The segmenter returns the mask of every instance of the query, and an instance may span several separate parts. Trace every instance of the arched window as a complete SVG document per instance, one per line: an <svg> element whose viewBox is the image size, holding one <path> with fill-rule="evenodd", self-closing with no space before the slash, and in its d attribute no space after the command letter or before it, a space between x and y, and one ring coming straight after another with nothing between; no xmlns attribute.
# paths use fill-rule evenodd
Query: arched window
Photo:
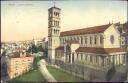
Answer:
<svg viewBox="0 0 128 83"><path fill-rule="evenodd" d="M55 17L55 13L54 11L54 15Z"/></svg>
<svg viewBox="0 0 128 83"><path fill-rule="evenodd" d="M54 22L54 27L55 25L55 20Z"/></svg>
<svg viewBox="0 0 128 83"><path fill-rule="evenodd" d="M56 30L54 28L54 34L56 34Z"/></svg>
<svg viewBox="0 0 128 83"><path fill-rule="evenodd" d="M104 37L100 36L100 44L104 43L103 42L103 38Z"/></svg>
<svg viewBox="0 0 128 83"><path fill-rule="evenodd" d="M77 37L77 41L79 41L79 37Z"/></svg>
<svg viewBox="0 0 128 83"><path fill-rule="evenodd" d="M59 31L58 29L58 33L59 35Z"/></svg>
<svg viewBox="0 0 128 83"><path fill-rule="evenodd" d="M87 62L87 55L85 55L85 59Z"/></svg>
<svg viewBox="0 0 128 83"><path fill-rule="evenodd" d="M56 21L57 25L58 27L58 21Z"/></svg>
<svg viewBox="0 0 128 83"><path fill-rule="evenodd" d="M56 27L57 25L57 20L56 22Z"/></svg>
<svg viewBox="0 0 128 83"><path fill-rule="evenodd" d="M95 44L97 44L97 36L95 36L94 41Z"/></svg>
<svg viewBox="0 0 128 83"><path fill-rule="evenodd" d="M79 55L80 54L77 54L77 60Z"/></svg>
<svg viewBox="0 0 128 83"><path fill-rule="evenodd" d="M83 44L83 37L81 37L81 44Z"/></svg>
<svg viewBox="0 0 128 83"><path fill-rule="evenodd" d="M57 31L56 29L56 33L57 35Z"/></svg>
<svg viewBox="0 0 128 83"><path fill-rule="evenodd" d="M92 55L90 55L90 62L92 62Z"/></svg>
<svg viewBox="0 0 128 83"><path fill-rule="evenodd" d="M83 58L83 54L81 52L81 61Z"/></svg>
<svg viewBox="0 0 128 83"><path fill-rule="evenodd" d="M85 35L85 44L87 44L87 37Z"/></svg>
<svg viewBox="0 0 128 83"><path fill-rule="evenodd" d="M59 14L58 12L58 16L59 18Z"/></svg>
<svg viewBox="0 0 128 83"><path fill-rule="evenodd" d="M96 64L98 61L98 56L96 56Z"/></svg>
<svg viewBox="0 0 128 83"><path fill-rule="evenodd" d="M90 44L92 44L92 37L90 35Z"/></svg>

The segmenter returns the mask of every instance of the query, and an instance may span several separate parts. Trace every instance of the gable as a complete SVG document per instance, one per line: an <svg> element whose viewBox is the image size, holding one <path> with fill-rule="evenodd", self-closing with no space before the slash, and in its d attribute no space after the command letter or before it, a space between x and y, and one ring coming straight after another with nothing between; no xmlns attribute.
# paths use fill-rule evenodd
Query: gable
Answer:
<svg viewBox="0 0 128 83"><path fill-rule="evenodd" d="M112 24L111 26L104 31L104 48L119 48L120 46L120 33L114 25Z"/></svg>

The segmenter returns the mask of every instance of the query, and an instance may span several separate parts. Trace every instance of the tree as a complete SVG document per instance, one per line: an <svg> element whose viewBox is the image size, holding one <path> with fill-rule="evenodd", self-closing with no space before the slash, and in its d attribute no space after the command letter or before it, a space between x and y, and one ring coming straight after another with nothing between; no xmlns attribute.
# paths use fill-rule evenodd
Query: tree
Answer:
<svg viewBox="0 0 128 83"><path fill-rule="evenodd" d="M44 53L44 50L41 45L39 46L38 47L38 51L43 51Z"/></svg>
<svg viewBox="0 0 128 83"><path fill-rule="evenodd" d="M32 48L32 53L37 53L38 51L38 49L33 43Z"/></svg>

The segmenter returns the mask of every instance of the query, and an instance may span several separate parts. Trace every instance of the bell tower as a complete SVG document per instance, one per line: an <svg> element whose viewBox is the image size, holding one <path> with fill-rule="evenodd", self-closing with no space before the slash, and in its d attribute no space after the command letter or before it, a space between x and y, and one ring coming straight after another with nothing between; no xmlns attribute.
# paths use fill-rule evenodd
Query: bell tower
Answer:
<svg viewBox="0 0 128 83"><path fill-rule="evenodd" d="M55 3L53 8L52 6L49 10L48 8L48 58L51 63L54 63L55 57L55 50L60 44L60 13L61 9L56 7L55 8Z"/></svg>

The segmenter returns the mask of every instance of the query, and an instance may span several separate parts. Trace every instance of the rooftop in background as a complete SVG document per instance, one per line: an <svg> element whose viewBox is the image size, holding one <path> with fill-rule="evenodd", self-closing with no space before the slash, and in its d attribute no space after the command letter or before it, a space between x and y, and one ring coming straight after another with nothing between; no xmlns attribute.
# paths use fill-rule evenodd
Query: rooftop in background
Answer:
<svg viewBox="0 0 128 83"><path fill-rule="evenodd" d="M20 55L20 53L24 54L22 55L26 54L25 55L25 57L34 57L29 53L25 53L27 54L23 53L24 52L13 52L11 56L8 57L11 58L22 58Z"/></svg>

